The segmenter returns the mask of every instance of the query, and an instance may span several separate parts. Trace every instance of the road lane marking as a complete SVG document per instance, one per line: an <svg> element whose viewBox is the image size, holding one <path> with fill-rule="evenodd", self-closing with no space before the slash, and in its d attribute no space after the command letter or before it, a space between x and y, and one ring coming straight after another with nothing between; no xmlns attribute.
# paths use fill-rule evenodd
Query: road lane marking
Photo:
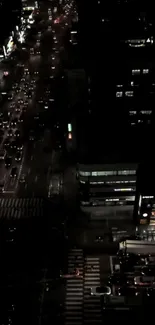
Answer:
<svg viewBox="0 0 155 325"><path fill-rule="evenodd" d="M25 152L24 154L20 165L19 172L17 178L16 184L15 187L15 192L17 190L20 177L21 177L21 174L23 167L25 156Z"/></svg>
<svg viewBox="0 0 155 325"><path fill-rule="evenodd" d="M111 256L109 257L110 263L110 268L112 274L113 272L113 256Z"/></svg>

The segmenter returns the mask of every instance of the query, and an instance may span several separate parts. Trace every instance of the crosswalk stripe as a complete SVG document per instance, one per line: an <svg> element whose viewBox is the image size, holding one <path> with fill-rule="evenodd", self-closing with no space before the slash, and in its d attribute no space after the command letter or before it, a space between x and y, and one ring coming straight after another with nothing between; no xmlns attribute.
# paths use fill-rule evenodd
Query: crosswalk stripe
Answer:
<svg viewBox="0 0 155 325"><path fill-rule="evenodd" d="M83 296L83 292L76 292L76 296ZM74 293L69 291L67 293L68 296L72 296L74 294L75 296L75 291Z"/></svg>
<svg viewBox="0 0 155 325"><path fill-rule="evenodd" d="M66 289L68 293L69 292L73 292L77 293L81 291L82 292L83 292L83 288L82 287L80 288L75 287L77 288L72 288L70 287Z"/></svg>
<svg viewBox="0 0 155 325"><path fill-rule="evenodd" d="M84 306L83 304L84 310L84 325L87 324L98 324L98 319L100 324L101 322L102 324L102 319L101 306L100 297L96 296L95 297L90 295L90 288L94 286L100 286L100 261L98 257L89 257L89 256L85 258L85 263L84 284Z"/></svg>
<svg viewBox="0 0 155 325"><path fill-rule="evenodd" d="M66 309L70 304L71 306L75 305L79 305L79 306L83 304L83 301L79 300L81 301L69 301L69 299L66 303Z"/></svg>
<svg viewBox="0 0 155 325"><path fill-rule="evenodd" d="M83 323L83 278L69 278L71 279L67 279L66 288L66 292L65 311L65 325L82 325ZM73 249L69 251L68 256L68 271L69 273L76 268L78 263L78 268L81 276L82 275L83 275L84 262L83 255L83 250L81 249Z"/></svg>
<svg viewBox="0 0 155 325"><path fill-rule="evenodd" d="M67 296L66 299L66 303L68 300L72 301L73 300L78 301L82 301L81 296Z"/></svg>
<svg viewBox="0 0 155 325"><path fill-rule="evenodd" d="M67 305L66 308L68 310L73 310L74 312L75 306L73 305ZM76 306L76 311L78 308L81 312L81 306L79 305L80 306Z"/></svg>

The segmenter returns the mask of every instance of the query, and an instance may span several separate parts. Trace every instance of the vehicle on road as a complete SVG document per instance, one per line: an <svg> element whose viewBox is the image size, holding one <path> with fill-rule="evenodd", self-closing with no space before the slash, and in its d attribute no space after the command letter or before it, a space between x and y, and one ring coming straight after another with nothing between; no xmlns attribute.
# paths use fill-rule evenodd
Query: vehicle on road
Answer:
<svg viewBox="0 0 155 325"><path fill-rule="evenodd" d="M97 286L98 287L94 286L92 287L91 288L91 295L98 296L111 295L111 288L108 286L99 286L101 287Z"/></svg>
<svg viewBox="0 0 155 325"><path fill-rule="evenodd" d="M22 174L20 178L20 183L25 183L26 179L26 175L24 174Z"/></svg>
<svg viewBox="0 0 155 325"><path fill-rule="evenodd" d="M11 166L12 162L12 158L10 157L6 157L5 162L5 167L8 168Z"/></svg>
<svg viewBox="0 0 155 325"><path fill-rule="evenodd" d="M17 171L18 173L17 167L12 167L12 169L10 175L11 178L16 178L17 176Z"/></svg>
<svg viewBox="0 0 155 325"><path fill-rule="evenodd" d="M0 179L0 193L3 193L4 191L5 182L3 178L1 181Z"/></svg>
<svg viewBox="0 0 155 325"><path fill-rule="evenodd" d="M0 160L4 160L6 156L6 150L0 150Z"/></svg>
<svg viewBox="0 0 155 325"><path fill-rule="evenodd" d="M20 151L16 153L15 157L15 161L20 162L22 158L22 152Z"/></svg>

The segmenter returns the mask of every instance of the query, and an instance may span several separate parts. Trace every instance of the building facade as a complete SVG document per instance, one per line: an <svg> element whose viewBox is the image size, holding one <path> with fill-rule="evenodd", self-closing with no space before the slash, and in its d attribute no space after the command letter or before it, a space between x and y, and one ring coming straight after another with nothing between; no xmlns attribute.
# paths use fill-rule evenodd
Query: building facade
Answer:
<svg viewBox="0 0 155 325"><path fill-rule="evenodd" d="M137 170L138 164L114 164L92 165L85 165L79 164L77 170L77 175L79 182L80 204L82 211L94 215L103 217L119 218L132 217L133 215L134 202L135 202Z"/></svg>

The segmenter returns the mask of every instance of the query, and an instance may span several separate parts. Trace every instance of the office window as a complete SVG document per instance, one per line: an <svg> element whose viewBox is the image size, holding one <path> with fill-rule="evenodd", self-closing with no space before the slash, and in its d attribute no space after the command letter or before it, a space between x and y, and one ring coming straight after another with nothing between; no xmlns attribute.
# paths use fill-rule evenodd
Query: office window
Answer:
<svg viewBox="0 0 155 325"><path fill-rule="evenodd" d="M140 69L132 69L132 75L136 75L140 74Z"/></svg>
<svg viewBox="0 0 155 325"><path fill-rule="evenodd" d="M89 172L79 171L80 176L86 176L88 177L92 174Z"/></svg>
<svg viewBox="0 0 155 325"><path fill-rule="evenodd" d="M118 88L122 88L124 86L121 84L117 84L116 87Z"/></svg>
<svg viewBox="0 0 155 325"><path fill-rule="evenodd" d="M139 112L144 115L148 115L152 114L152 110L148 110L148 111L143 110Z"/></svg>
<svg viewBox="0 0 155 325"><path fill-rule="evenodd" d="M95 172L92 172L92 176L98 176L98 172L97 171L93 171Z"/></svg>
<svg viewBox="0 0 155 325"><path fill-rule="evenodd" d="M123 96L123 92L122 91L120 92L116 92L116 97L122 97Z"/></svg>
<svg viewBox="0 0 155 325"><path fill-rule="evenodd" d="M142 73L143 71L143 74L148 74L149 73L149 69L143 69Z"/></svg>
<svg viewBox="0 0 155 325"><path fill-rule="evenodd" d="M118 171L118 175L135 175L136 174L136 170L121 170L123 171Z"/></svg>
<svg viewBox="0 0 155 325"><path fill-rule="evenodd" d="M117 172L115 171L97 171L99 172L95 171L93 173L92 171L92 176L108 176L117 175Z"/></svg>
<svg viewBox="0 0 155 325"><path fill-rule="evenodd" d="M129 111L129 115L136 115L137 113L137 111L131 110L133 111Z"/></svg>
<svg viewBox="0 0 155 325"><path fill-rule="evenodd" d="M133 97L134 93L133 91L126 91L125 94L126 97Z"/></svg>

